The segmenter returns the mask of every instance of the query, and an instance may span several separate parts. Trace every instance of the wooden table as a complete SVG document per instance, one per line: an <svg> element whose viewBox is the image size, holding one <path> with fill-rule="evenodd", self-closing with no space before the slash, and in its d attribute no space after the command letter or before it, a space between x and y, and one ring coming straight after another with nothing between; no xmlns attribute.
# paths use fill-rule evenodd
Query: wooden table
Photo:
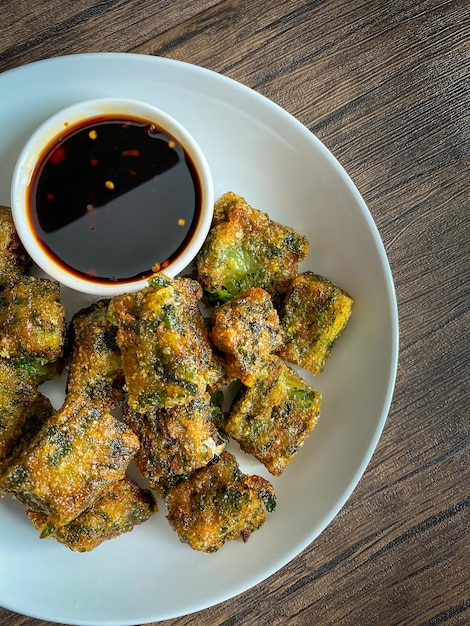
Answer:
<svg viewBox="0 0 470 626"><path fill-rule="evenodd" d="M0 72L46 57L75 53L102 51L135 52L184 60L224 74L251 87L281 105L320 138L345 167L367 203L384 242L396 284L400 321L400 356L395 395L381 440L362 480L340 514L306 550L275 575L242 595L196 614L163 622L167 626L186 625L276 624L317 625L470 624L469 545L469 459L468 362L469 293L470 31L470 5L467 0L355 0L175 0L122 0L63 2L56 0L2 0L1 11ZM42 622L0 609L0 624L34 626Z"/></svg>

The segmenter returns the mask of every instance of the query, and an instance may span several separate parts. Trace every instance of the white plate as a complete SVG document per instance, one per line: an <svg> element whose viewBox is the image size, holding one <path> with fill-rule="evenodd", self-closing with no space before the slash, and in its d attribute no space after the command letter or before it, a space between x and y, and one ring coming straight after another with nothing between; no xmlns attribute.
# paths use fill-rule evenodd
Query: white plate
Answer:
<svg viewBox="0 0 470 626"><path fill-rule="evenodd" d="M151 521L87 554L73 553L53 540L39 540L21 505L6 497L0 503L0 604L9 609L45 620L76 624L139 624L170 618L199 610L239 594L274 573L312 542L344 505L368 464L386 420L395 381L398 344L398 322L393 282L383 245L367 207L349 177L328 150L305 127L272 102L240 84L199 67L161 58L116 54L66 56L28 65L0 75L0 118L3 124L0 139L0 204L9 204L10 181L14 164L24 142L37 125L57 110L79 100L108 96L121 96L144 100L167 111L185 125L202 146L213 172L216 196L230 189L245 197L249 203L309 237L311 252L301 267L327 276L356 298L352 318L333 351L323 375L306 379L325 396L319 424L285 474L277 479L270 477L261 465L244 455L238 455L243 468L271 479L278 494L278 506L261 529L252 535L247 544L232 541L214 555L201 554L180 543L165 519L165 506ZM88 303L83 296L63 291L69 313ZM57 381L45 385L54 403L60 405L62 389Z"/></svg>

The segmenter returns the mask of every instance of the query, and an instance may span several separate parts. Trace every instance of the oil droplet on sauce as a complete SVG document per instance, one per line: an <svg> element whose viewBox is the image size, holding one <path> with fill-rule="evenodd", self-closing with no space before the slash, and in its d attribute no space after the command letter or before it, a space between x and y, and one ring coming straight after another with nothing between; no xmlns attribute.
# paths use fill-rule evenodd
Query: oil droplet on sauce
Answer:
<svg viewBox="0 0 470 626"><path fill-rule="evenodd" d="M44 251L57 263L76 276L101 284L136 281L151 275L154 267L166 266L184 251L190 240L200 218L201 188L194 165L182 146L163 130L144 120L107 117L100 117L74 125L69 125L61 136L45 149L33 174L28 191L29 218L36 237Z"/></svg>

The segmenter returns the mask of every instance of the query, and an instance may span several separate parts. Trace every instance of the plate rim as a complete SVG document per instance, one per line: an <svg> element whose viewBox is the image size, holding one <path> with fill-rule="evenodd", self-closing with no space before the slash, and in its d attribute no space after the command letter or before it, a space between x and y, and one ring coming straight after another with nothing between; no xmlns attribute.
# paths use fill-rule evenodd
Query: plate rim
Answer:
<svg viewBox="0 0 470 626"><path fill-rule="evenodd" d="M203 602L189 612L177 613L155 618L159 620L174 618L205 609L240 595L270 577L284 567L310 545L333 520L344 506L362 477L376 449L391 407L396 382L399 352L399 327L398 308L395 287L388 257L378 229L367 205L349 175L335 156L309 129L290 113L273 101L249 87L229 77L209 69L184 61L149 55L120 52L97 52L55 56L30 62L0 73L0 85L4 77L28 71L34 71L35 67L73 61L91 61L104 60L118 63L122 59L134 58L138 62L183 67L185 71L212 75L212 79L242 90L257 101L274 108L277 113L287 117L290 123L294 123L299 131L305 134L334 166L341 170L343 180L359 205L374 238L374 242L379 253L386 283L391 326L391 352L388 367L388 382L380 416L366 452L358 469L351 479L343 495L318 526L319 530L298 542L295 553L285 554L281 557L277 557L271 568L264 569L262 573L250 578L244 587L226 594L219 593L219 597L207 604ZM54 617L43 610L23 612L22 608L1 600L4 608L39 619L54 621ZM136 621L131 619L120 621L98 621L86 620L63 622L72 624L97 625L132 625ZM148 621L156 621L154 617Z"/></svg>

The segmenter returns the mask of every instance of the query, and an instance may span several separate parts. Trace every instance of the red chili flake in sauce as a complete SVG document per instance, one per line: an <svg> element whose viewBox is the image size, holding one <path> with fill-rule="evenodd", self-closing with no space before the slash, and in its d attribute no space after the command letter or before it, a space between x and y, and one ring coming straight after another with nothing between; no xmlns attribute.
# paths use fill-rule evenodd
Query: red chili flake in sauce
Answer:
<svg viewBox="0 0 470 626"><path fill-rule="evenodd" d="M60 146L58 147L57 147L55 151L50 155L49 160L52 164L58 164L62 162L66 159L66 151L64 147Z"/></svg>
<svg viewBox="0 0 470 626"><path fill-rule="evenodd" d="M140 157L140 151L137 149L128 149L121 152L124 157Z"/></svg>

